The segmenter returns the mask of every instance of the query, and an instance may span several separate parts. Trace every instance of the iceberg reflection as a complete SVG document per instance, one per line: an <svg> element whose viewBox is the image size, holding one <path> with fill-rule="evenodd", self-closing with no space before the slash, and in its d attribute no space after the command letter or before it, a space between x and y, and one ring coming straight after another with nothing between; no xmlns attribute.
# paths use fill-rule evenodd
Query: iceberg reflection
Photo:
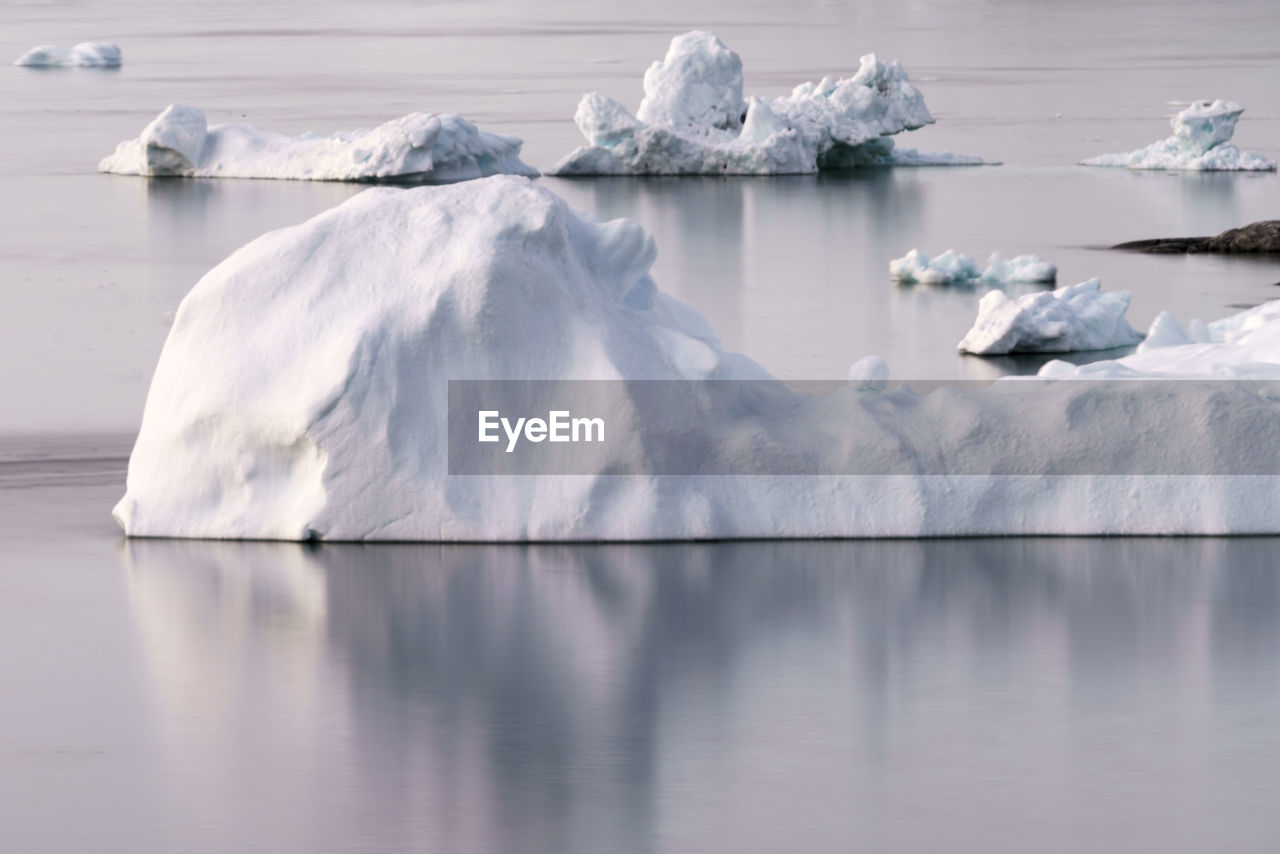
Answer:
<svg viewBox="0 0 1280 854"><path fill-rule="evenodd" d="M1280 754L1275 727L1260 725L1280 712L1280 578L1272 539L1005 540L746 543L554 547L240 544L131 540L120 551L165 730L174 803L197 834L216 834L220 848L566 852L733 850L768 852L803 840L806 850L832 850L856 838L870 848L935 848L957 835L995 850L1073 850L1068 825L1086 815L1097 832L1147 848L1182 845L1228 826L1245 845L1268 826L1258 811L1280 794L1272 763ZM1214 782L1229 777L1233 791L1254 790L1258 799L1217 800Z"/></svg>

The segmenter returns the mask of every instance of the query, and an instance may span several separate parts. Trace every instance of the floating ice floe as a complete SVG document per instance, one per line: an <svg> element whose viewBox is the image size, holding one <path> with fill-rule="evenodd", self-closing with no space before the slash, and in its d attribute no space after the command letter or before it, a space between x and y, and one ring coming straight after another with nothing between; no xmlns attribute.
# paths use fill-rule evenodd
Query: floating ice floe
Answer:
<svg viewBox="0 0 1280 854"><path fill-rule="evenodd" d="M1175 115L1170 122L1174 132L1172 136L1133 152L1101 155L1082 161L1084 166L1123 167L1140 170L1245 171L1274 171L1277 163L1254 152L1242 151L1230 142L1237 122L1244 110L1238 103L1220 100L1196 102Z"/></svg>
<svg viewBox="0 0 1280 854"><path fill-rule="evenodd" d="M101 161L98 171L130 175L244 178L340 181L460 181L502 173L533 176L539 173L520 160L521 139L483 131L456 114L414 113L394 119L372 129L321 136L310 132L294 137L268 132L250 124L238 123L208 126L203 111L191 106L170 105L145 127L138 138L120 143L115 152Z"/></svg>
<svg viewBox="0 0 1280 854"><path fill-rule="evenodd" d="M1050 283L1056 281L1057 267L1034 255L1020 255L1006 260L998 253L991 253L985 269L980 270L972 257L949 250L932 258L920 250L913 249L903 258L892 260L889 265L890 276L896 281L905 284L956 284L979 283L997 285L1017 283Z"/></svg>
<svg viewBox="0 0 1280 854"><path fill-rule="evenodd" d="M981 297L977 320L958 346L959 351L982 355L1018 353L1059 353L1108 349L1139 344L1143 336L1131 327L1124 316L1131 301L1128 291L1101 292L1101 279L1095 278L1078 284L1052 291L1024 295L1015 299L996 289Z"/></svg>
<svg viewBox="0 0 1280 854"><path fill-rule="evenodd" d="M743 96L742 60L710 32L693 31L673 38L664 60L654 62L644 75L645 96L634 116L620 103L595 91L581 98L574 119L589 144L570 153L551 172L558 175L676 174L783 174L878 165L981 165L982 158L964 155L896 149L890 136L933 123L922 96L897 62L883 63L873 54L862 57L857 73L846 79L828 77L796 86L790 95L770 100Z"/></svg>
<svg viewBox="0 0 1280 854"><path fill-rule="evenodd" d="M919 395L901 383L886 389L887 369L878 359L862 360L830 394L793 392L746 357L723 352L703 317L659 291L649 273L657 252L650 236L633 221L593 222L527 179L502 176L444 187L370 189L300 225L269 233L240 249L204 276L182 302L157 367L116 517L130 536L349 540L506 541L1006 534L1233 533L1279 531L1280 477L1215 476L1215 465L1252 465L1257 454L1280 453L1280 401L1236 383L1167 383L1177 391L1153 394L1135 383L999 382L985 389L945 388ZM491 451L495 466L508 458L500 445L478 445L474 411L454 396L454 380L614 380L570 386L605 390L613 408L573 414L603 415L600 445L529 445L528 468L451 472L455 451L470 445ZM1139 359L1200 348L1237 348L1233 360L1267 360L1280 378L1280 309L1277 304L1208 327L1216 342L1143 352ZM646 462L672 450L683 455L683 473L656 472ZM559 448L580 468L569 472L537 454ZM673 430L643 439L637 428L670 422ZM515 415L533 415L548 399L535 396Z"/></svg>
<svg viewBox="0 0 1280 854"><path fill-rule="evenodd" d="M122 63L122 53L118 46L110 43L84 42L69 48L53 45L44 45L33 48L17 59L14 64L19 66L38 67L119 67Z"/></svg>

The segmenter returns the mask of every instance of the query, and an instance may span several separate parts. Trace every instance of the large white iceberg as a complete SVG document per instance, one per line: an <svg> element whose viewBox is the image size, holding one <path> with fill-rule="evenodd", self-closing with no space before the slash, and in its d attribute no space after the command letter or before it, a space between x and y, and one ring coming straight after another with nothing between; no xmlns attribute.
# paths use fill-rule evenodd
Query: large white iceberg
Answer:
<svg viewBox="0 0 1280 854"><path fill-rule="evenodd" d="M55 45L42 45L29 50L15 61L15 65L33 67L65 67L69 66L88 67L119 67L122 63L122 52L116 44L96 42L83 42L68 48Z"/></svg>
<svg viewBox="0 0 1280 854"><path fill-rule="evenodd" d="M1242 151L1230 142L1237 122L1245 109L1235 102L1219 99L1212 101L1198 101L1175 115L1170 122L1175 134L1134 152L1100 155L1082 161L1084 166L1123 167L1140 170L1242 171L1274 171L1277 163L1255 152Z"/></svg>
<svg viewBox="0 0 1280 854"><path fill-rule="evenodd" d="M236 123L209 126L201 109L183 105L169 105L136 138L120 143L115 152L102 160L98 171L130 175L281 179L337 181L461 181L503 173L536 177L537 171L520 160L521 139L483 131L456 114L415 113L396 118L372 129L322 136L312 133L294 137L268 132L250 124Z"/></svg>
<svg viewBox="0 0 1280 854"><path fill-rule="evenodd" d="M660 293L648 272L657 252L649 235L633 221L598 223L575 214L561 199L524 178L499 177L443 187L371 189L299 226L272 232L243 247L203 277L181 304L158 364L116 518L130 536L354 540L587 540L1050 533L1215 533L1279 531L1280 477L1185 476L1280 444L1280 402L1233 384L1179 383L1179 395L1143 395L1136 384L1002 382L983 390L948 388L921 395L888 382L880 360L863 359L836 390L816 397L788 390L747 358L722 351L701 315ZM452 380L666 380L677 407L651 412L644 385L627 384L608 420L609 444L571 449L596 461L588 473L535 467L519 473L450 474ZM667 446L644 446L629 427L690 413ZM693 451L687 474L652 473L635 462L672 447ZM1076 475L1078 455L1102 453L1094 467ZM1280 317L1255 315L1256 323L1280 329ZM873 477L864 474L868 458L884 465Z"/></svg>
<svg viewBox="0 0 1280 854"><path fill-rule="evenodd" d="M896 150L890 136L933 123L922 96L897 62L883 63L873 55L862 56L858 72L847 79L828 77L796 86L790 95L770 100L743 96L742 60L713 34L696 30L673 38L664 59L653 63L644 75L644 98L634 116L620 103L595 91L581 98L574 119L589 144L570 153L551 172L558 175L674 174L784 174L873 165L979 165L982 158L954 154Z"/></svg>
<svg viewBox="0 0 1280 854"><path fill-rule="evenodd" d="M903 284L966 284L979 283L997 285L1020 283L1050 283L1056 281L1057 267L1035 255L1020 255L1006 260L997 252L991 254L985 268L980 270L972 257L949 250L937 256L931 257L919 249L912 249L904 257L890 261L889 270L892 279Z"/></svg>
<svg viewBox="0 0 1280 854"><path fill-rule="evenodd" d="M976 322L958 345L959 351L983 355L1018 353L1059 353L1107 349L1135 345L1142 341L1142 335L1132 328L1125 317L1131 299L1128 291L1102 292L1100 279L1094 279L1052 291L1024 295L1015 299L998 290L990 291L981 298Z"/></svg>

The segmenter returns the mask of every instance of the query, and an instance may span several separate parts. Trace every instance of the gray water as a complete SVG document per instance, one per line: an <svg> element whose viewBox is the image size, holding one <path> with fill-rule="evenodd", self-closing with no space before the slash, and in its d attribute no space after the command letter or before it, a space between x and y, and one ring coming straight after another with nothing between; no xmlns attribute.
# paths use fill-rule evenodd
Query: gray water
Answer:
<svg viewBox="0 0 1280 854"><path fill-rule="evenodd" d="M110 517L151 372L177 303L205 270L262 231L298 222L361 191L357 186L257 181L151 181L95 174L96 162L172 101L287 132L364 127L412 110L458 111L489 129L524 136L527 161L546 168L581 141L570 119L580 93L596 88L636 106L642 70L680 30L711 28L744 57L748 92L775 96L801 80L852 70L864 51L903 61L939 120L904 144L979 154L1004 166L767 179L543 181L588 213L636 218L656 234L658 283L706 313L726 343L788 379L839 379L854 359L877 352L901 378L981 378L1035 370L1038 361L961 358L952 349L974 318L979 292L891 286L886 263L909 249L1039 254L1059 264L1063 283L1095 276L1134 293L1130 319L1141 328L1161 309L1207 320L1280 295L1278 265L1242 259L1131 256L1098 248L1130 238L1211 233L1280 211L1276 175L1168 175L1074 168L1083 156L1135 148L1165 135L1171 101L1228 96L1249 107L1236 141L1280 157L1278 7L1268 0L1055 3L1032 0L585 3L5 2L0 60L40 43L108 39L124 46L120 71L0 69L0 592L0 852L439 851L443 852L1100 851L1272 851L1280 847L1280 569L1277 539L1054 539L508 548L123 542Z"/></svg>
<svg viewBox="0 0 1280 854"><path fill-rule="evenodd" d="M1035 539L534 547L351 546L118 540L100 511L119 491L109 476L83 474L67 485L0 491L0 850L11 852L429 852L585 854L803 851L1267 852L1280 846L1280 667L1280 543L1273 539Z"/></svg>

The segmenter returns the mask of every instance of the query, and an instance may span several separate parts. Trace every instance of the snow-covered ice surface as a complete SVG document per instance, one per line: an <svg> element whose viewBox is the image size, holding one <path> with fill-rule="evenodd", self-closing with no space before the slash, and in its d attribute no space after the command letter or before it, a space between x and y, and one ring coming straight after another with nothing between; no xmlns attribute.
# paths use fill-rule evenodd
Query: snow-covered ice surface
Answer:
<svg viewBox="0 0 1280 854"><path fill-rule="evenodd" d="M960 284L979 283L997 285L1020 283L1053 283L1058 273L1056 266L1034 255L1020 255L1006 260L997 252L991 254L985 268L980 270L972 257L949 250L932 258L919 249L913 249L904 256L889 263L890 278L904 284Z"/></svg>
<svg viewBox="0 0 1280 854"><path fill-rule="evenodd" d="M15 65L33 67L103 67L110 68L119 67L122 63L122 52L116 44L96 42L83 42L68 48L55 45L42 45L29 50L15 61Z"/></svg>
<svg viewBox="0 0 1280 854"><path fill-rule="evenodd" d="M1195 319L1185 326L1166 311L1157 316L1135 354L1116 360L1100 361L1077 367L1058 360L1041 367L1040 376L1051 378L1131 379L1136 378L1211 378L1231 380L1280 380L1280 300L1263 304L1228 317L1207 323Z"/></svg>
<svg viewBox="0 0 1280 854"><path fill-rule="evenodd" d="M961 352L989 356L1010 353L1072 353L1084 350L1109 350L1114 347L1129 347L1141 341L1143 336L1129 324L1124 315L1129 309L1129 291L1102 291L1102 279L1091 279L1077 285L1037 294L1029 294L1013 299L1003 291L992 291L984 295L978 305L978 318L958 346Z"/></svg>
<svg viewBox="0 0 1280 854"><path fill-rule="evenodd" d="M1277 163L1255 152L1242 151L1231 142L1237 122L1244 111L1243 107L1235 102L1219 99L1212 101L1198 101L1176 114L1170 122L1174 132L1172 136L1133 152L1101 155L1083 161L1083 165L1148 170L1235 171L1273 171Z"/></svg>
<svg viewBox="0 0 1280 854"><path fill-rule="evenodd" d="M344 181L461 181L498 174L536 176L538 172L520 160L521 139L479 130L474 124L455 114L414 113L397 118L371 129L323 136L309 133L294 137L268 132L250 124L236 123L209 126L201 109L183 105L169 105L134 139L121 142L115 152L102 160L98 171L132 175Z"/></svg>
<svg viewBox="0 0 1280 854"><path fill-rule="evenodd" d="M589 144L570 153L551 172L557 175L671 174L789 174L878 165L981 165L982 158L948 153L896 149L890 136L933 123L922 96L897 62L883 63L873 54L861 57L859 70L850 78L827 77L798 85L790 95L770 100L743 96L742 60L712 33L695 31L674 37L663 60L655 61L644 75L644 97L634 117L620 102L594 91L583 96L574 118Z"/></svg>
<svg viewBox="0 0 1280 854"><path fill-rule="evenodd" d="M947 388L921 395L901 387L875 392L886 373L875 361L862 361L839 391L816 397L790 392L746 357L724 352L699 314L659 292L648 272L657 252L645 230L630 221L597 223L576 214L554 194L522 178L499 177L443 187L371 189L305 223L261 236L209 272L182 302L155 373L116 518L131 536L359 540L536 540L1005 534L1276 532L1280 478L1117 473L1062 475L1080 450L1144 470L1185 472L1241 449L1280 447L1276 400L1218 383L1186 385L1176 400L1117 391L1116 383L1000 382L985 390ZM699 423L710 466L810 454L820 471L848 471L869 456L885 463L887 475L622 475L644 450L627 441L626 423L645 414L623 405L609 424L615 438L595 474L448 475L447 379L748 379L740 398L718 406L699 396L710 383L680 384L709 415ZM1280 312L1274 305L1210 327L1222 342L1187 346L1240 349L1236 359L1279 360Z"/></svg>

